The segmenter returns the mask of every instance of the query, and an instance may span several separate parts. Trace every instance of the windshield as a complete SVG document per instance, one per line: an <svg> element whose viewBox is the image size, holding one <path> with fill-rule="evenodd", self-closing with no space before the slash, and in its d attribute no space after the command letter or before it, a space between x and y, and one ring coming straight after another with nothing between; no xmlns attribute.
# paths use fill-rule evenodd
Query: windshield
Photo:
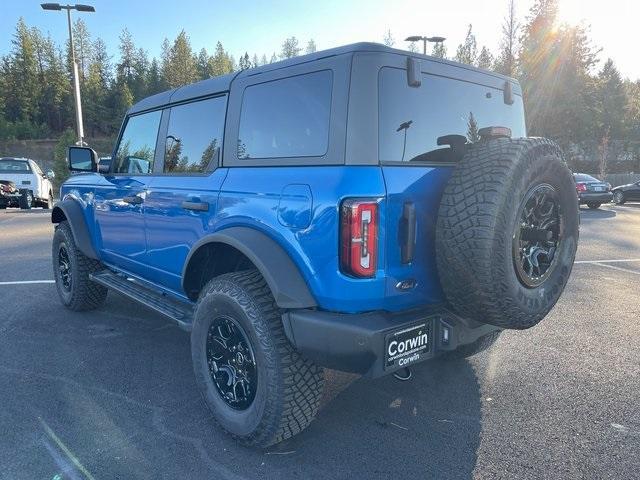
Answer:
<svg viewBox="0 0 640 480"><path fill-rule="evenodd" d="M574 178L576 182L599 182L601 181L592 176L585 174L574 174Z"/></svg>
<svg viewBox="0 0 640 480"><path fill-rule="evenodd" d="M381 69L379 76L379 155L380 161L457 161L465 149L461 147L479 140L478 131L482 127L501 126L511 128L513 138L526 136L522 99L518 94L513 96L514 104L505 104L503 90L460 80L422 73L422 85L417 88L408 86L406 70L386 67Z"/></svg>
<svg viewBox="0 0 640 480"><path fill-rule="evenodd" d="M31 169L27 161L23 160L7 159L2 159L0 162L0 172L8 172L14 174L27 173L31 173Z"/></svg>

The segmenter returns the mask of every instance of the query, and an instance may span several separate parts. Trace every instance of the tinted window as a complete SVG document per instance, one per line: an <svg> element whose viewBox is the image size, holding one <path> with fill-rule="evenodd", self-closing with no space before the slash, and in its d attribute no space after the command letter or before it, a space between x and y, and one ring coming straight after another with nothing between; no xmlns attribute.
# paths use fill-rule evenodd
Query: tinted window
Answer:
<svg viewBox="0 0 640 480"><path fill-rule="evenodd" d="M477 129L489 126L502 126L511 128L513 138L526 136L521 96L514 95L514 103L510 105L505 104L502 90L449 78L422 74L422 84L418 88L407 86L407 71L388 67L381 69L379 77L379 156L381 161L456 161L458 152L464 152L464 145L477 140ZM437 139L448 135L458 135L441 140L448 142L437 146Z"/></svg>
<svg viewBox="0 0 640 480"><path fill-rule="evenodd" d="M153 167L156 143L161 116L161 110L147 113L130 117L127 122L123 133L114 159L115 165L114 173L147 174L153 172Z"/></svg>
<svg viewBox="0 0 640 480"><path fill-rule="evenodd" d="M204 172L217 155L222 143L226 105L226 97L219 97L177 106L171 108L165 151L164 169L165 173L198 172Z"/></svg>
<svg viewBox="0 0 640 480"><path fill-rule="evenodd" d="M244 92L240 124L238 146L238 159L256 158L271 158L321 156L327 152L331 103L332 74L329 70L274 81L248 87Z"/></svg>
<svg viewBox="0 0 640 480"><path fill-rule="evenodd" d="M10 159L4 159L0 161L0 172L21 173L31 173L31 169L27 161Z"/></svg>
<svg viewBox="0 0 640 480"><path fill-rule="evenodd" d="M585 174L574 174L574 178L576 182L599 182L599 180L589 175Z"/></svg>

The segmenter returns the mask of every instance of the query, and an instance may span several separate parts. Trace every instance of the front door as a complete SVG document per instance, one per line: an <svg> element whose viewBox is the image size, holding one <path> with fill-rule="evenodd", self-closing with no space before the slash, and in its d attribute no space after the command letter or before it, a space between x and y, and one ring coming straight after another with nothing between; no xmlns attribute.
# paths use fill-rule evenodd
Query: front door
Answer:
<svg viewBox="0 0 640 480"><path fill-rule="evenodd" d="M156 147L162 111L153 111L133 116L128 118L112 161L111 172L105 175L105 180L95 191L95 213L99 236L99 246L103 260L132 273L145 276L146 270L146 238L144 217L145 203L151 182L156 154Z"/></svg>

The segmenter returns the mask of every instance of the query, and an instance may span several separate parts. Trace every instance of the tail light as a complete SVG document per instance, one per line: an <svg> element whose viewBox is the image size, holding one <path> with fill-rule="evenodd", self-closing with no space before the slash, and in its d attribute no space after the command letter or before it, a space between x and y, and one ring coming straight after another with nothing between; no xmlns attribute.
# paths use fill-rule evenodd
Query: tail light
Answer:
<svg viewBox="0 0 640 480"><path fill-rule="evenodd" d="M582 183L578 183L577 182L576 187L577 192L583 192L587 191L587 189L586 184Z"/></svg>
<svg viewBox="0 0 640 480"><path fill-rule="evenodd" d="M350 199L343 202L341 208L340 259L340 267L342 272L355 277L364 278L373 277L376 271L378 256L378 229L379 225L378 212L378 204L377 200Z"/></svg>

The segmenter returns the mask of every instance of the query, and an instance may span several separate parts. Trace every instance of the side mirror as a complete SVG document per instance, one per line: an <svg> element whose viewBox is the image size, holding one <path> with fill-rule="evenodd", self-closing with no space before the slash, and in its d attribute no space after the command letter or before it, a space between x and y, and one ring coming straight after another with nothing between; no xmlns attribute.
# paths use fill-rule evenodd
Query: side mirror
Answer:
<svg viewBox="0 0 640 480"><path fill-rule="evenodd" d="M86 172L97 172L97 155L95 151L88 147L74 146L70 146L68 152L69 171Z"/></svg>
<svg viewBox="0 0 640 480"><path fill-rule="evenodd" d="M46 171L45 175L47 179L51 180L55 178L55 174L54 171L49 169L49 170Z"/></svg>

